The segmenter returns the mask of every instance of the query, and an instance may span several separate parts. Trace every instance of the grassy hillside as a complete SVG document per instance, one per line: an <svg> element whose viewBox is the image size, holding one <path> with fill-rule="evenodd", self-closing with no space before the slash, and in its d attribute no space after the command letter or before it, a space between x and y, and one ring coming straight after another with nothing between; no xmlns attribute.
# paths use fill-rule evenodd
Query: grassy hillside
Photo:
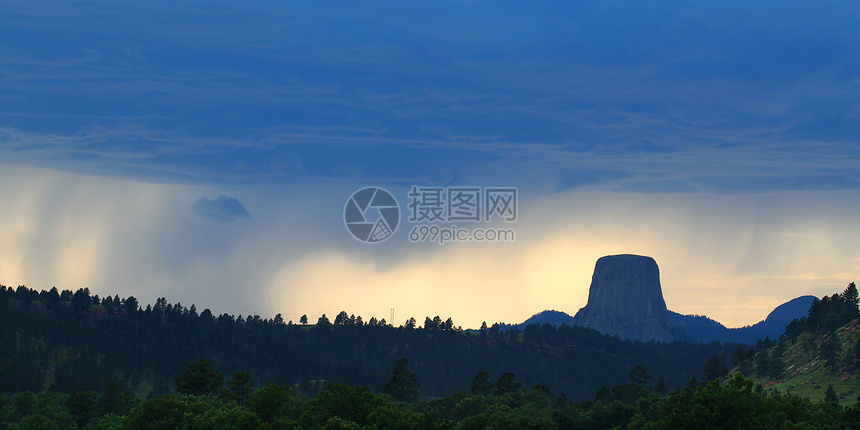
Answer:
<svg viewBox="0 0 860 430"><path fill-rule="evenodd" d="M858 369L857 343L860 339L860 319L856 319L828 334L805 332L792 339L784 339L770 347L761 349L751 358L740 364L736 369L753 376L764 389L794 394L820 401L824 399L829 386L833 387L839 399L839 403L844 406L856 404L860 393L860 369ZM836 348L835 355L835 363L828 365L824 351L828 343L834 335ZM774 360L779 360L784 370L777 377L761 367L773 366Z"/></svg>

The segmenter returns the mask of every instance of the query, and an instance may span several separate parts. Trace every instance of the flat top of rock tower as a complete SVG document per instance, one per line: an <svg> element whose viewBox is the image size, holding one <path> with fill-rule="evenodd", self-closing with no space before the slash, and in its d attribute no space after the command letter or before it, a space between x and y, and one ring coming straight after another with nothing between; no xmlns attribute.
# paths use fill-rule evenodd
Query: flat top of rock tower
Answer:
<svg viewBox="0 0 860 430"><path fill-rule="evenodd" d="M655 260L652 257L633 254L619 254L617 255L610 255L604 256L598 259L598 261L606 259L645 259L653 261Z"/></svg>

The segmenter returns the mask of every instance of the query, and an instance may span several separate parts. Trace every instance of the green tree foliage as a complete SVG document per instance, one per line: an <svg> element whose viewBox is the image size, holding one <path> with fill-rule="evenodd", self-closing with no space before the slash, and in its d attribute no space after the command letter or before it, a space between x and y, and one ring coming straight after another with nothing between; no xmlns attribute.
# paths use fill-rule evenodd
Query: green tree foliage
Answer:
<svg viewBox="0 0 860 430"><path fill-rule="evenodd" d="M186 405L178 398L172 395L166 395L159 398L145 402L131 410L129 414L123 419L124 428L128 429L149 430L172 430L180 428L184 416L187 409Z"/></svg>
<svg viewBox="0 0 860 430"><path fill-rule="evenodd" d="M646 387L648 382L651 377L648 373L645 367L641 365L637 365L632 368L630 373L628 376L628 384L630 384L639 387Z"/></svg>
<svg viewBox="0 0 860 430"><path fill-rule="evenodd" d="M839 403L839 399L837 394L833 386L829 385L827 389L825 394L824 401L828 403L833 403L837 404Z"/></svg>
<svg viewBox="0 0 860 430"><path fill-rule="evenodd" d="M728 374L728 368L725 356L720 355L709 358L704 367L704 378L706 381L710 381L724 377Z"/></svg>
<svg viewBox="0 0 860 430"><path fill-rule="evenodd" d="M854 346L854 355L856 370L860 371L860 338L859 338L855 341Z"/></svg>
<svg viewBox="0 0 860 430"><path fill-rule="evenodd" d="M426 428L424 425L426 420L423 415L409 410L402 409L390 404L383 404L376 407L368 416L368 424L366 428L385 429L400 429L405 430Z"/></svg>
<svg viewBox="0 0 860 430"><path fill-rule="evenodd" d="M768 367L771 361L767 350L763 350L758 352L755 356L755 369L757 374L761 377L765 377L768 375L769 367Z"/></svg>
<svg viewBox="0 0 860 430"><path fill-rule="evenodd" d="M770 396L758 393L753 388L755 383L736 372L725 386L716 381L697 388L676 392L658 405L656 419L645 428L652 429L692 429L715 428L726 429L749 428L775 429L780 428L821 428L826 423L826 427L841 428L832 424L831 417L825 416L818 407L807 400L796 397Z"/></svg>
<svg viewBox="0 0 860 430"><path fill-rule="evenodd" d="M630 405L634 404L641 398L651 396L660 397L651 391L648 381L651 377L643 365L637 365L632 368L625 384L617 385L611 388L607 386L603 386L599 388L595 397L595 401L604 404L622 403L626 405ZM627 408L625 413L629 412L629 408Z"/></svg>
<svg viewBox="0 0 860 430"><path fill-rule="evenodd" d="M837 367L838 357L841 350L841 345L838 340L836 332L834 332L827 336L827 338L821 345L819 349L821 357L825 361L825 365L830 371L835 371Z"/></svg>
<svg viewBox="0 0 860 430"><path fill-rule="evenodd" d="M502 396L487 396L459 392L439 399L410 403L395 401L390 396L374 394L365 387L331 384L310 400L288 387L271 383L254 392L246 407L214 396L167 395L139 404L124 414L89 415L78 421L73 409L96 405L101 400L93 393L65 394L54 392L22 392L0 403L0 429L39 429L134 430L167 429L194 430L225 429L229 430L330 429L462 430L467 429L729 429L743 428L856 429L860 416L860 406L838 407L835 390L830 387L825 402L814 402L794 396L764 393L750 380L736 372L724 385L715 380L705 385L675 391L665 398L648 390L648 373L643 366L634 366L623 385L602 389L606 400L571 402L564 397L554 398L548 388L538 385L528 390L511 391Z"/></svg>
<svg viewBox="0 0 860 430"><path fill-rule="evenodd" d="M51 419L40 414L34 414L21 419L16 428L19 430L62 430L63 428L60 424Z"/></svg>
<svg viewBox="0 0 860 430"><path fill-rule="evenodd" d="M227 380L226 385L221 391L221 396L226 399L233 401L240 405L246 405L250 399L254 391L254 383L251 381L252 377L248 372L235 372L231 379Z"/></svg>
<svg viewBox="0 0 860 430"><path fill-rule="evenodd" d="M182 400L186 403L189 411L183 418L183 429L196 430L218 429L233 430L256 430L262 427L260 420L252 413L246 409L234 403L221 404L210 398L191 397Z"/></svg>
<svg viewBox="0 0 860 430"><path fill-rule="evenodd" d="M333 418L363 426L367 424L370 414L385 401L372 393L364 387L353 387L337 384L329 384L321 393L308 402L308 407L302 416L300 422L303 428L319 428L324 427L329 419Z"/></svg>
<svg viewBox="0 0 860 430"><path fill-rule="evenodd" d="M89 289L85 288L86 289L80 289L75 292L71 299L72 306L79 310L86 310L90 308L92 302Z"/></svg>
<svg viewBox="0 0 860 430"><path fill-rule="evenodd" d="M815 300L811 306L806 317L793 321L788 325L784 334L788 338L795 338L802 332L808 332L826 333L831 332L855 319L860 318L860 309L858 309L858 291L853 281L841 294L834 294L830 296L825 296L820 300Z"/></svg>
<svg viewBox="0 0 860 430"><path fill-rule="evenodd" d="M285 425L288 423L294 423L298 420L305 408L308 400L303 396L290 388L272 383L268 383L262 388L258 390L253 394L249 403L249 409L254 413L264 422L268 423Z"/></svg>
<svg viewBox="0 0 860 430"><path fill-rule="evenodd" d="M82 427L92 420L97 417L97 405L99 401L99 397L96 392L89 391L84 392L72 392L69 396L67 402L67 407L72 417L79 427Z"/></svg>
<svg viewBox="0 0 860 430"><path fill-rule="evenodd" d="M477 395L487 395L491 394L494 387L494 383L490 379L490 373L483 371L476 374L472 382L471 389L471 393Z"/></svg>
<svg viewBox="0 0 860 430"><path fill-rule="evenodd" d="M776 349L767 354L768 359L767 366L767 376L771 379L777 379L782 377L785 370L785 364L783 360L779 349Z"/></svg>
<svg viewBox="0 0 860 430"><path fill-rule="evenodd" d="M171 394L171 389L166 382L160 380L156 380L153 384L153 389L147 394L147 400L151 400L167 394Z"/></svg>
<svg viewBox="0 0 860 430"><path fill-rule="evenodd" d="M737 345L733 352L733 364L736 366L747 360L753 356L755 352L754 348L752 348L746 345Z"/></svg>
<svg viewBox="0 0 860 430"><path fill-rule="evenodd" d="M138 312L139 305L137 299L130 295L124 302L122 306L127 315L132 315Z"/></svg>
<svg viewBox="0 0 860 430"><path fill-rule="evenodd" d="M487 429L494 430L555 430L559 427L548 417L534 417L517 413L506 407L491 408L489 411L463 420L458 427L458 429L467 430L483 430Z"/></svg>
<svg viewBox="0 0 860 430"><path fill-rule="evenodd" d="M330 321L325 314L322 314L318 320L316 326L317 329L326 329L331 326L331 322Z"/></svg>
<svg viewBox="0 0 860 430"><path fill-rule="evenodd" d="M199 396L218 393L224 383L224 375L214 367L211 362L205 359L200 360L191 364L181 377L176 378L177 391L182 394L195 395Z"/></svg>
<svg viewBox="0 0 860 430"><path fill-rule="evenodd" d="M396 362L392 372L392 376L382 391L400 401L409 401L407 402L417 401L420 391L420 386L418 378L416 374L410 370L408 366L409 362L406 357L402 357Z"/></svg>
<svg viewBox="0 0 860 430"><path fill-rule="evenodd" d="M504 395L509 393L513 393L520 389L522 385L520 382L516 381L516 375L512 372L504 372L496 382L495 385L495 389L493 393L498 396Z"/></svg>
<svg viewBox="0 0 860 430"><path fill-rule="evenodd" d="M261 428L261 422L254 414L234 403L222 404L212 397L201 397L193 395L178 397L171 395L166 395L154 400L148 401L132 409L122 422L122 428L130 430L158 430L191 429L195 430L214 429L251 430Z"/></svg>
<svg viewBox="0 0 860 430"><path fill-rule="evenodd" d="M12 397L11 402L13 408L14 414L20 418L31 414L36 411L37 404L36 395L32 392L28 390L17 394Z"/></svg>
<svg viewBox="0 0 860 430"><path fill-rule="evenodd" d="M122 429L123 423L122 418L124 417L114 414L109 414L102 417L96 418L89 422L89 423L82 427L83 430L115 430Z"/></svg>
<svg viewBox="0 0 860 430"><path fill-rule="evenodd" d="M334 325L339 326L348 325L349 323L349 316L345 311L341 311L336 317L334 323Z"/></svg>
<svg viewBox="0 0 860 430"><path fill-rule="evenodd" d="M664 376L661 375L658 379L653 391L661 395L665 395L668 391L668 386L664 377Z"/></svg>
<svg viewBox="0 0 860 430"><path fill-rule="evenodd" d="M138 400L131 391L125 389L116 382L112 382L105 390L102 396L99 397L96 406L96 412L97 416L102 416L108 414L125 415L140 402Z"/></svg>

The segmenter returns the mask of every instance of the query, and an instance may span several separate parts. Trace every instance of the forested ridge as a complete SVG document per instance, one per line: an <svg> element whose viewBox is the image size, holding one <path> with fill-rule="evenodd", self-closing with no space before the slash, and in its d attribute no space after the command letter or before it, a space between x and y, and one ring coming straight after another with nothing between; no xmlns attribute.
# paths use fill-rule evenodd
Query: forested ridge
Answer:
<svg viewBox="0 0 860 430"><path fill-rule="evenodd" d="M135 298L99 298L86 291L37 291L24 287L13 288L0 287L0 338L4 347L0 353L0 382L7 393L54 388L59 391L104 390L112 381L134 389L142 381L164 388L190 363L205 357L227 374L242 370L252 374L256 383L300 384L315 380L365 386L378 393L387 379L393 361L407 356L422 382L423 396L443 396L468 388L473 375L483 370L497 375L511 370L527 385L541 384L572 399L589 398L600 385L623 383L632 365L643 364L655 375L664 377L669 387L685 386L693 376L701 380L703 364L714 355L731 355L736 344L648 343L622 341L587 328L545 325L501 332L496 324L476 332L466 332L439 318L426 318L422 327L412 318L398 328L374 319L367 322L343 312L330 320L322 315L314 325L289 324L276 317L218 315L158 299L154 305L140 306Z"/></svg>
<svg viewBox="0 0 860 430"><path fill-rule="evenodd" d="M578 327L535 325L503 333L496 324L474 333L461 331L449 320L428 317L420 328L412 317L400 328L373 319L367 323L342 311L332 322L322 315L315 325L298 325L275 318L216 316L161 299L141 309L134 297L98 299L87 291L40 291L0 287L0 375L6 394L0 394L0 429L555 429L860 428L860 406L840 407L836 400L815 401L763 387L738 373L726 378L726 360L759 357L774 345L769 339L752 348L739 345L626 342ZM832 328L857 314L856 288L815 304L808 317L795 323L780 341ZM140 399L140 385L154 384L145 401ZM853 314L844 303L854 301Z"/></svg>

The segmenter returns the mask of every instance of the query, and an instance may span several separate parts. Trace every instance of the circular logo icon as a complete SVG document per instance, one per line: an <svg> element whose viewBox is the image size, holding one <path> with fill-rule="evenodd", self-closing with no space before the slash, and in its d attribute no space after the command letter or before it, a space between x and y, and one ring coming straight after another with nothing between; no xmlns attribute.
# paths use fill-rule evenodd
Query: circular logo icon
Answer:
<svg viewBox="0 0 860 430"><path fill-rule="evenodd" d="M400 209L397 201L391 193L381 187L365 187L354 192L347 201L344 210L344 222L349 232L358 240L367 243L379 243L385 241L395 233L400 221Z"/></svg>

